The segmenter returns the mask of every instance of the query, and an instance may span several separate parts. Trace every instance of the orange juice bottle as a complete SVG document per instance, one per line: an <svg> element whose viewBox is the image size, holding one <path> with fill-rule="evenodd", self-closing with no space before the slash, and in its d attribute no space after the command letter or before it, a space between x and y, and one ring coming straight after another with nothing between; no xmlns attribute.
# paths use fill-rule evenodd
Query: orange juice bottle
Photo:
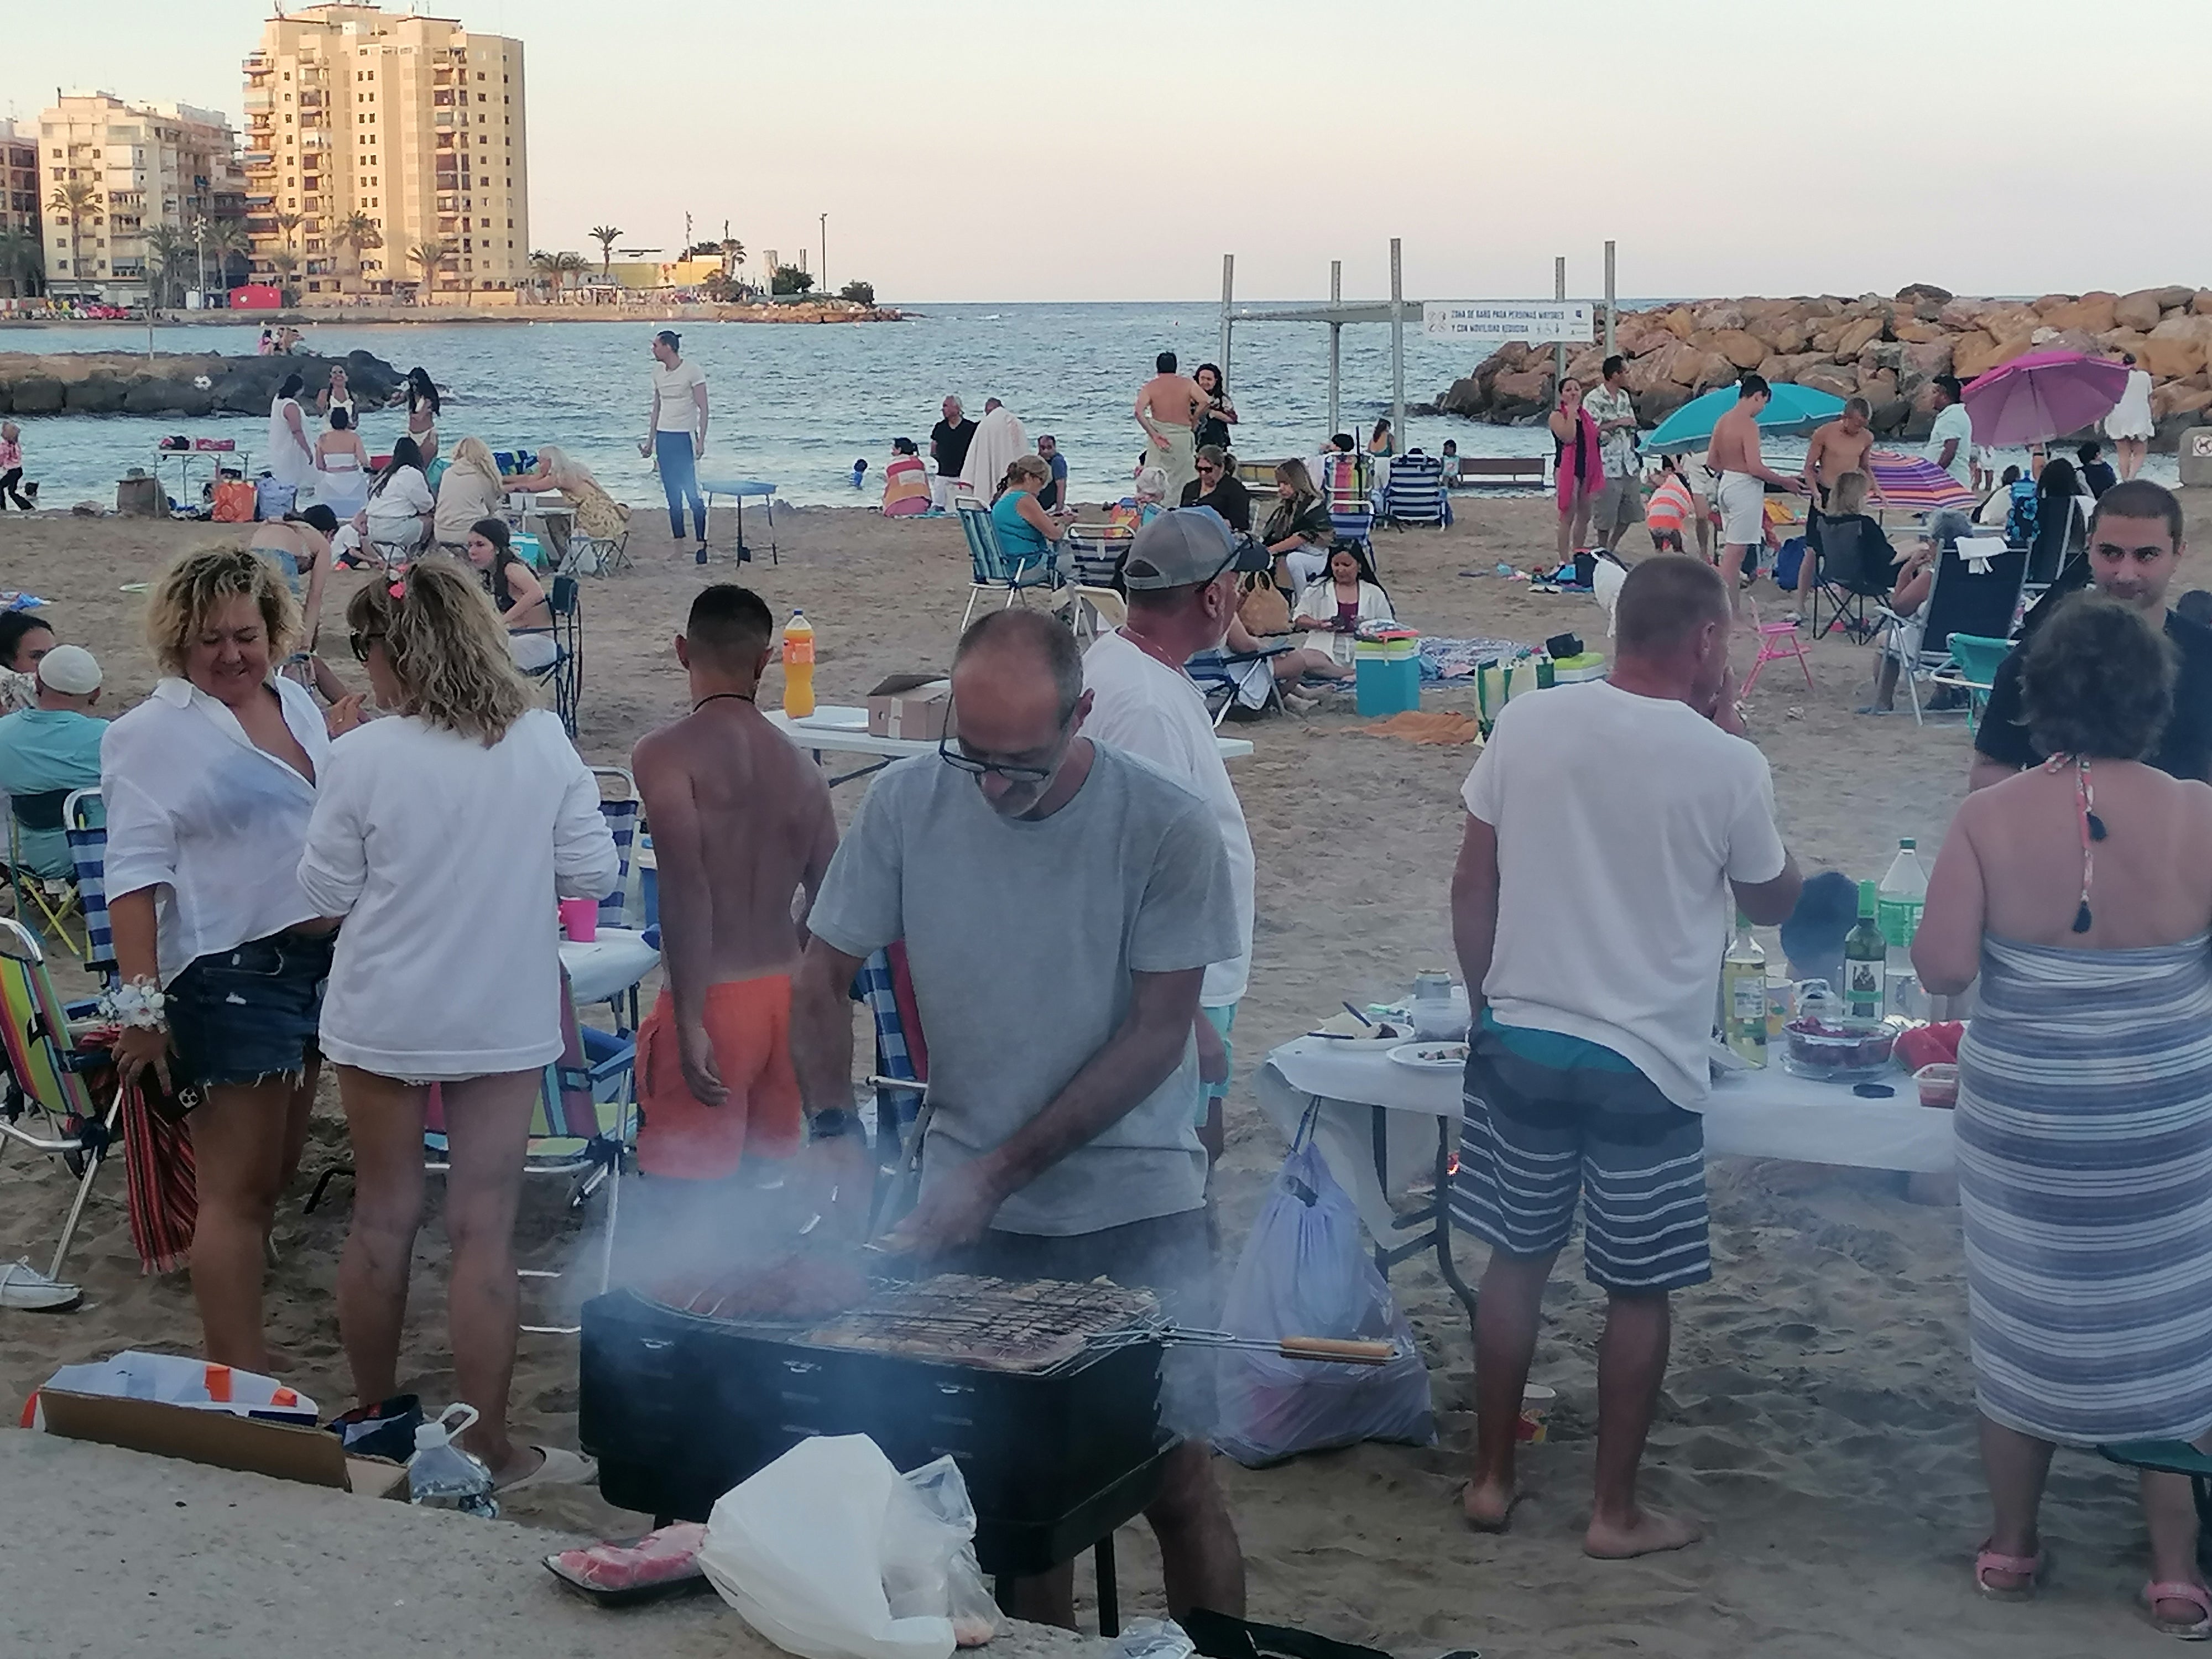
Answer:
<svg viewBox="0 0 2212 1659"><path fill-rule="evenodd" d="M804 719L812 714L816 707L813 678L815 650L814 630L800 611L795 609L781 635L785 682L783 709L793 719Z"/></svg>

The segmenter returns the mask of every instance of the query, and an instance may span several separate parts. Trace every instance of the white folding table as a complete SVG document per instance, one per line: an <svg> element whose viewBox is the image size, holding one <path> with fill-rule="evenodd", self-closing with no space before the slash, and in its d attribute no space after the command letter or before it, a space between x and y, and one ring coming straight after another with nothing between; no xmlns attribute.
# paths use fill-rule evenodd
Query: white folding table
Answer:
<svg viewBox="0 0 2212 1659"><path fill-rule="evenodd" d="M863 708L818 705L811 715L795 720L781 709L763 711L767 719L800 748L811 752L818 763L831 753L873 757L872 763L830 779L832 787L873 774L894 759L937 752L938 741L875 736L867 731L867 711ZM1217 736L1217 746L1224 761L1251 755L1254 745L1246 739Z"/></svg>

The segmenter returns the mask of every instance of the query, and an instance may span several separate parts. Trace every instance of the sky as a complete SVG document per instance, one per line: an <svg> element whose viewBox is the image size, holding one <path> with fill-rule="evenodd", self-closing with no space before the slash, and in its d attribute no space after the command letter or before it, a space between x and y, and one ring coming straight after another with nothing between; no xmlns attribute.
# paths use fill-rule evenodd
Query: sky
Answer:
<svg viewBox="0 0 2212 1659"><path fill-rule="evenodd" d="M1388 295L1388 239L1402 236L1407 297L1465 300L1549 295L1558 254L1577 298L1602 292L1602 243L1615 239L1622 296L1887 292L1918 280L1976 295L2212 283L2212 216L2186 207L2212 196L2212 151L2197 129L2212 33L2208 0L2143 0L2106 12L2069 0L1865 0L1838 8L1778 0L981 0L757 6L722 0L453 0L441 13L526 42L533 246L597 253L587 228L611 222L632 246L678 247L688 211L700 239L732 234L753 254L807 246L835 284L865 276L886 301L1213 300L1231 252L1240 298L1318 299L1341 258L1347 299ZM84 8L11 4L0 62L0 114L34 118L60 86L241 112L240 59L258 44L268 0L102 0L97 27Z"/></svg>

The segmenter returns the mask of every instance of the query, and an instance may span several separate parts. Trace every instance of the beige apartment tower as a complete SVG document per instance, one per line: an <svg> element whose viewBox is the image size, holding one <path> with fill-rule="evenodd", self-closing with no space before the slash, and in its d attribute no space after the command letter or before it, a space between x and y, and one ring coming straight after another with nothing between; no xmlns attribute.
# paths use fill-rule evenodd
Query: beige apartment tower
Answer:
<svg viewBox="0 0 2212 1659"><path fill-rule="evenodd" d="M236 218L242 192L234 134L223 114L179 104L134 105L106 92L63 92L37 123L39 187L48 203L58 194L76 196L78 212L45 210L43 219L47 292L115 304L143 303L149 293L147 233L161 225L187 234L201 224ZM207 259L211 276L222 262L219 252ZM3 205L15 213L13 193Z"/></svg>
<svg viewBox="0 0 2212 1659"><path fill-rule="evenodd" d="M456 20L385 11L372 4L319 4L266 22L260 49L245 60L246 207L257 276L296 289L305 305L337 304L359 296L415 295L423 304L508 295L530 281L523 50L519 40L469 32ZM416 250L444 251L428 271ZM372 232L357 239L348 232L365 221Z"/></svg>

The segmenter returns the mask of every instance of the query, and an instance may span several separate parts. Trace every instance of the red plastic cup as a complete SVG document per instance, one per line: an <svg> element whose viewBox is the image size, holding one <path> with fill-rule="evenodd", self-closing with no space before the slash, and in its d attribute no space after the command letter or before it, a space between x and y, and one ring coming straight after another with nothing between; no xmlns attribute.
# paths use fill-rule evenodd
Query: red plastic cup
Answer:
<svg viewBox="0 0 2212 1659"><path fill-rule="evenodd" d="M589 942L596 939L599 902L588 898L559 900L558 908L562 932L568 939L577 942Z"/></svg>

